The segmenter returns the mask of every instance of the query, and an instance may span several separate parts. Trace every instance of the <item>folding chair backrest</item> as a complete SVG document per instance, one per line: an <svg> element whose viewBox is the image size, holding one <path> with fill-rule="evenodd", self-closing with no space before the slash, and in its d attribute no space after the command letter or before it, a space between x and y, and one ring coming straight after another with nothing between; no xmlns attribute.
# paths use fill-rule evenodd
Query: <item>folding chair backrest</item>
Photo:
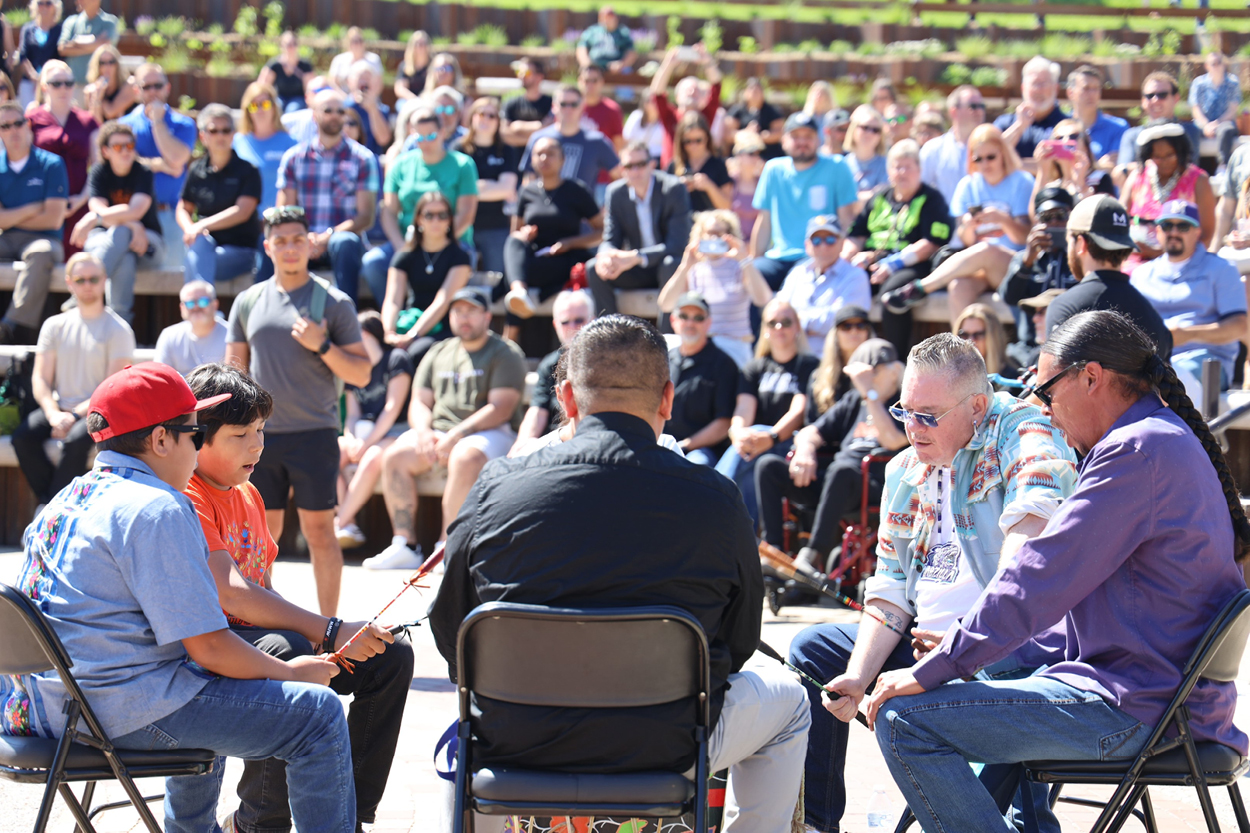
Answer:
<svg viewBox="0 0 1250 833"><path fill-rule="evenodd" d="M8 585L0 584L0 632L5 635L0 641L0 674L15 675L38 673L56 668L58 660L67 669L71 664L69 658L60 642L33 601L16 589Z"/></svg>
<svg viewBox="0 0 1250 833"><path fill-rule="evenodd" d="M700 623L682 609L664 606L597 610L554 608L493 602L476 608L463 622L457 643L460 685L470 691L498 701L526 705L575 708L621 708L650 706L695 697L707 691L708 646ZM468 699L462 692L462 706Z"/></svg>
<svg viewBox="0 0 1250 833"><path fill-rule="evenodd" d="M1236 680L1250 630L1250 588L1238 594L1228 603L1204 638L1206 643L1191 662L1199 677L1227 683Z"/></svg>

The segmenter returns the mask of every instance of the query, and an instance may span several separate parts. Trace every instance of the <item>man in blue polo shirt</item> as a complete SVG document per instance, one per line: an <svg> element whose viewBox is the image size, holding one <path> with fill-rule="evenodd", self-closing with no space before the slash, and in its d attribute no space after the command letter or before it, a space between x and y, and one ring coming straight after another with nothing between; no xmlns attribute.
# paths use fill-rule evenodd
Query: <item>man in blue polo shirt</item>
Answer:
<svg viewBox="0 0 1250 833"><path fill-rule="evenodd" d="M1235 266L1207 249L1201 242L1198 206L1182 199L1166 202L1155 222L1159 237L1164 243L1164 253L1134 270L1130 282L1155 308L1172 334L1173 344L1171 363L1176 370L1185 369L1197 379L1202 379L1202 366L1206 359L1218 359L1221 367L1221 390L1226 390L1232 380L1241 339L1247 335L1247 300L1240 274Z"/></svg>
<svg viewBox="0 0 1250 833"><path fill-rule="evenodd" d="M157 213L166 247L164 268L182 271L185 256L185 248L181 231L174 214L186 177L186 172L198 135L195 121L171 108L167 104L170 87L163 69L154 63L144 63L134 72L133 81L137 87L142 104L120 120L134 130L138 159L153 172Z"/></svg>
<svg viewBox="0 0 1250 833"><path fill-rule="evenodd" d="M18 279L11 301L0 323L0 343L33 343L35 332L40 325L54 265L63 259L62 228L68 197L67 169L61 158L47 151L32 147L32 131L19 103L10 101L0 104L0 136L6 153L0 159L0 260L17 261Z"/></svg>
<svg viewBox="0 0 1250 833"><path fill-rule="evenodd" d="M836 214L842 227L849 228L855 218L856 186L848 166L839 158L817 155L819 140L816 120L809 114L799 112L791 115L785 122L782 143L786 156L767 161L754 194L753 204L759 211L751 236L751 246L757 268L774 291L778 290L792 267L806 256L805 248L807 224L814 216Z"/></svg>

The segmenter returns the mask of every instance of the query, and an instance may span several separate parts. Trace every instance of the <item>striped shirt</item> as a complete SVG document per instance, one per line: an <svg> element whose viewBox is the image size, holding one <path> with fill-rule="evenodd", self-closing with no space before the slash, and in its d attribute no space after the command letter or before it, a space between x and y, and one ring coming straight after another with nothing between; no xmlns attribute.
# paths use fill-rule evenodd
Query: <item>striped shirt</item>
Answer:
<svg viewBox="0 0 1250 833"><path fill-rule="evenodd" d="M688 278L688 291L701 293L707 302L712 317L710 335L734 338L748 337L752 335L749 317L751 302L743 282L741 264L732 258L723 257L716 259L706 259L699 262L691 269Z"/></svg>

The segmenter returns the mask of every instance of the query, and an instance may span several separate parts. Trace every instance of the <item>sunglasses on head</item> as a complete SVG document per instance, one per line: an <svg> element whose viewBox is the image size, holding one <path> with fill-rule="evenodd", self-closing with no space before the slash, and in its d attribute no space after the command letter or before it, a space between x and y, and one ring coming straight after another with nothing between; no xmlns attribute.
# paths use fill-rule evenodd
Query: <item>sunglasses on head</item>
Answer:
<svg viewBox="0 0 1250 833"><path fill-rule="evenodd" d="M995 161L999 158L999 154L988 154L984 156L977 156L975 154L972 158L973 163L979 164L983 162L990 162Z"/></svg>
<svg viewBox="0 0 1250 833"><path fill-rule="evenodd" d="M254 113L260 111L267 111L272 110L274 106L273 102L267 99L254 101L248 105L248 111Z"/></svg>
<svg viewBox="0 0 1250 833"><path fill-rule="evenodd" d="M188 310L201 309L206 309L212 304L214 299L210 297L205 296L195 299L188 300L182 302L183 307Z"/></svg>
<svg viewBox="0 0 1250 833"><path fill-rule="evenodd" d="M1052 397L1049 391L1057 382L1073 369L1084 366L1084 362L1074 362L1066 367L1043 384L1034 386L1030 388L1026 388L1022 394L1022 398L1027 398L1030 394L1034 396L1047 407L1052 407L1053 403Z"/></svg>
<svg viewBox="0 0 1250 833"><path fill-rule="evenodd" d="M935 415L907 410L901 407L895 406L889 408L889 412L894 419L905 424L913 422L923 427L930 428L937 428L941 419L953 411L974 394L968 394L951 408L939 415Z"/></svg>

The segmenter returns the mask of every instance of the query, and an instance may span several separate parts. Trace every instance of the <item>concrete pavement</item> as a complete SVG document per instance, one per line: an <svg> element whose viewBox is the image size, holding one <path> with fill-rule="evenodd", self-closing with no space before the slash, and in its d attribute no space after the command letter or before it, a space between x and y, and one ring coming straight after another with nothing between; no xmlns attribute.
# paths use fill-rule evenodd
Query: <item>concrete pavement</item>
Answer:
<svg viewBox="0 0 1250 833"><path fill-rule="evenodd" d="M373 833L431 833L439 828L443 782L435 776L432 758L436 741L456 716L456 694L427 628L412 629L416 663L394 768ZM892 782L873 737L858 724L852 724L848 757L848 806L842 830L857 833L866 830L866 804L876 785L885 785L898 812L904 805ZM397 591L406 572L371 572L350 564L345 570L340 615L347 620L369 618ZM763 639L783 654L798 630L815 622L854 621L857 616L848 611L813 608L786 608L779 617L764 611ZM1205 830L1193 789L1157 788L1151 790L1162 831ZM19 833L32 829L42 789L0 781L0 833ZM308 563L281 560L274 568L274 588L295 602L315 609L315 588ZM435 591L409 592L387 614L392 623L422 618ZM98 832L143 831L134 812L125 808L98 818ZM230 760L225 771L219 818L236 808L235 787L242 770L240 762ZM1060 804L1060 816L1065 831L1087 830L1095 817L1094 811ZM1245 696L1250 690L1250 670L1243 666L1238 682L1240 726L1250 725ZM72 833L75 824L59 799L49 829L53 833ZM1224 829L1236 829L1226 791L1218 790L1214 799ZM12 582L21 560L18 553L1 553L0 580ZM120 789L108 783L97 790L98 802L124 799ZM1108 789L1074 789L1072 794L1096 797L1110 793ZM146 795L161 793L163 787L158 781L140 784ZM757 653L755 660L762 664L773 662Z"/></svg>

